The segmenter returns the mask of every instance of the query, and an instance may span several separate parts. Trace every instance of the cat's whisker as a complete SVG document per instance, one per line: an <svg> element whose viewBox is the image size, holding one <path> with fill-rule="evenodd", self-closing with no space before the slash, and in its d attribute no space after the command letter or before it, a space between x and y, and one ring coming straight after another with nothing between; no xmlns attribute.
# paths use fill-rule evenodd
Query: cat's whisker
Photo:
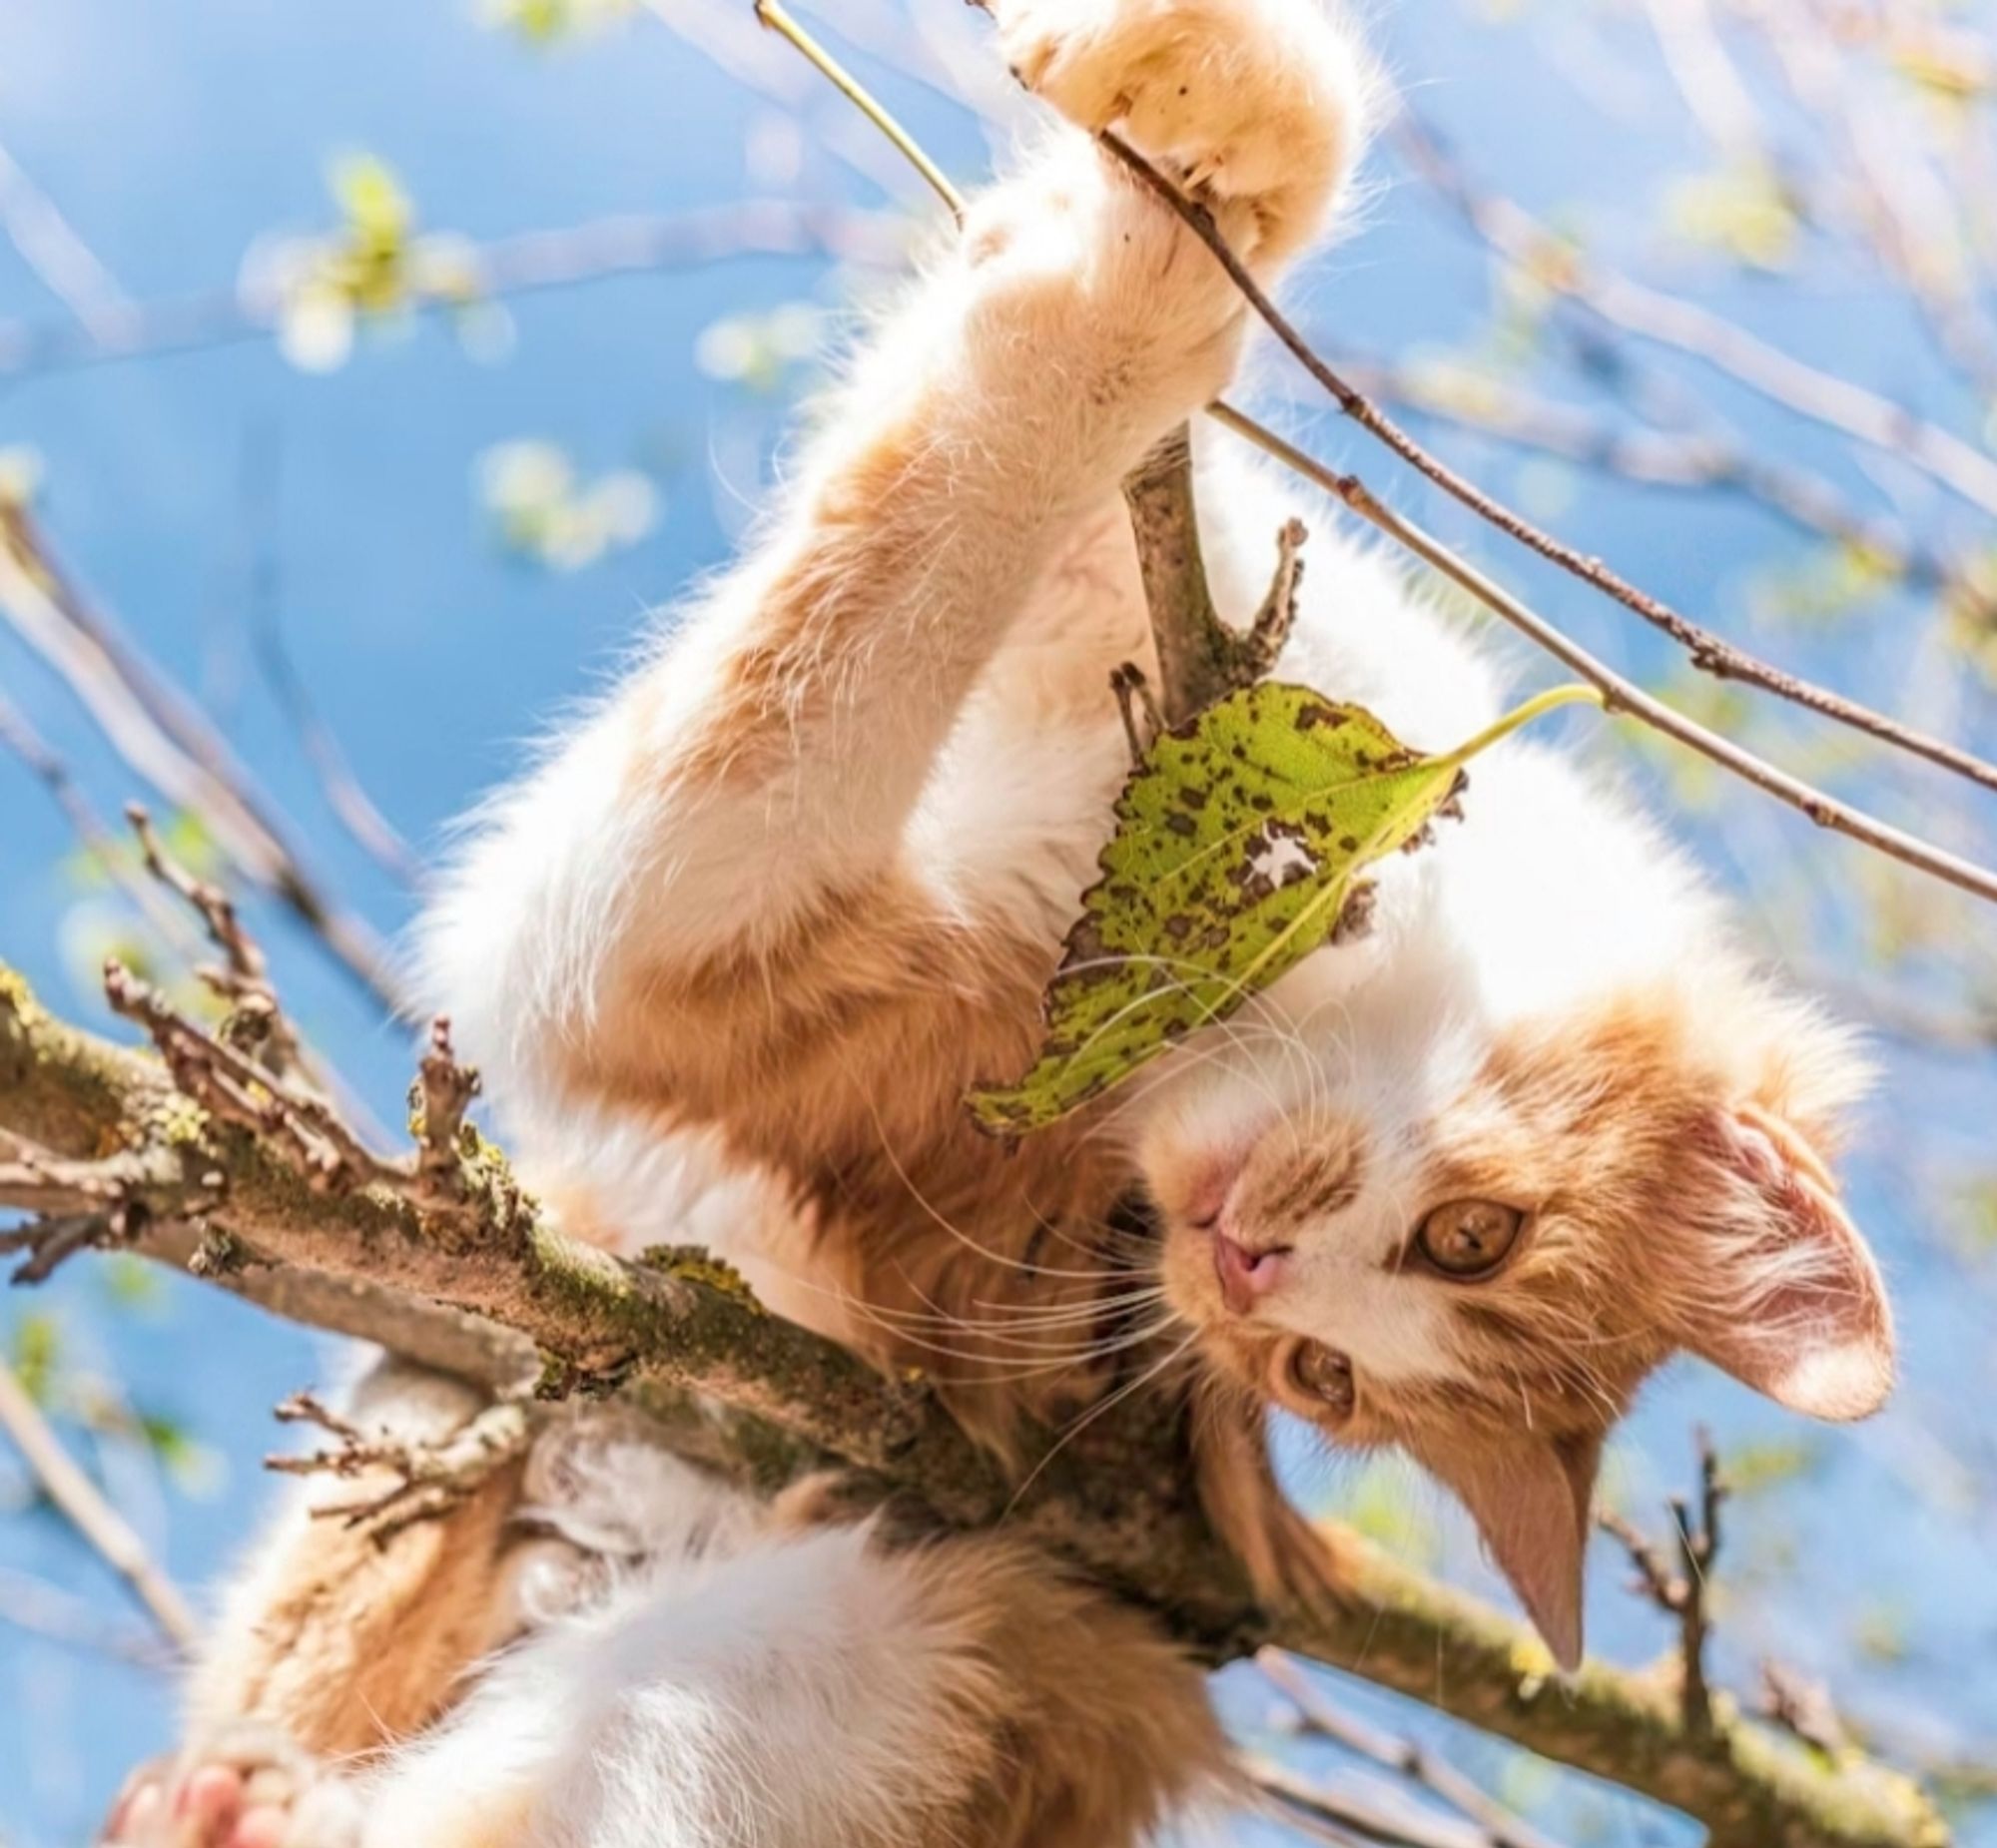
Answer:
<svg viewBox="0 0 1997 1848"><path fill-rule="evenodd" d="M1093 1406L1073 1421L1026 1475L1007 1502L1005 1516L1009 1514L1058 1454L1084 1430L1134 1393L1149 1385L1182 1359L1201 1338L1196 1329L1159 1361Z"/></svg>

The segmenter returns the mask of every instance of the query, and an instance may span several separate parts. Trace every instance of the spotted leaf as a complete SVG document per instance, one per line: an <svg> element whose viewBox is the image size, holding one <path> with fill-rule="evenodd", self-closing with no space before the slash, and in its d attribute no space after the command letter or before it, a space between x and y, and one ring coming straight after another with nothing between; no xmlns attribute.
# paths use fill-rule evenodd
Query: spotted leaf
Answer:
<svg viewBox="0 0 1997 1848"><path fill-rule="evenodd" d="M1577 687L1542 696L1456 752L1430 757L1405 748L1372 714L1300 686L1266 682L1236 691L1157 741L1118 799L1114 831L1043 1002L1044 1036L1034 1064L1014 1083L980 1086L967 1101L976 1122L1010 1138L1048 1125L1111 1088L1194 1029L1225 1018L1361 914L1367 865L1415 842L1457 794L1467 759L1549 705L1592 695Z"/></svg>

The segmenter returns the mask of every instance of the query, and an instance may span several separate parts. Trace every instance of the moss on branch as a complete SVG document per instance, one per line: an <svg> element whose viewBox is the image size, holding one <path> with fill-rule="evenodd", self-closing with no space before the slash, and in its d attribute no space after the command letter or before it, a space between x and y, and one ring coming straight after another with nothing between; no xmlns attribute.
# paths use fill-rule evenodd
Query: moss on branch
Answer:
<svg viewBox="0 0 1997 1848"><path fill-rule="evenodd" d="M1138 1399L1091 1423L1018 1496L920 1383L887 1379L848 1352L766 1312L726 1266L674 1247L629 1263L563 1237L514 1184L499 1153L481 1142L455 1198L380 1183L319 1186L278 1137L212 1118L175 1092L160 1061L113 1046L53 1018L14 972L0 964L0 1194L8 1206L8 1143L31 1144L66 1163L114 1163L136 1206L134 1249L195 1269L280 1311L492 1383L514 1383L537 1364L544 1391L618 1391L655 1417L662 1442L765 1488L834 1461L947 1525L971 1529L1005 1519L1152 1610L1190 1645L1218 1660L1273 1642L1339 1666L1536 1750L1683 1810L1704 1823L1718 1848L1942 1848L1948 1832L1913 1782L1855 1753L1832 1761L1722 1710L1708 1737L1687 1733L1669 1679L1593 1662L1564 1682L1528 1629L1344 1535L1356 1581L1350 1599L1301 1611L1257 1608L1240 1567L1198 1514L1174 1423Z"/></svg>

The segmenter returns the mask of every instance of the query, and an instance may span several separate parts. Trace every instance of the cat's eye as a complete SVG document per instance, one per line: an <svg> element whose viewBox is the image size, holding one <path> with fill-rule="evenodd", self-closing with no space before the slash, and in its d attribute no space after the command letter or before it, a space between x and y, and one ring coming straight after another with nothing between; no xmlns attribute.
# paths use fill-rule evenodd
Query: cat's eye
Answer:
<svg viewBox="0 0 1997 1848"><path fill-rule="evenodd" d="M1416 1247L1423 1258L1438 1271L1458 1280L1475 1280L1493 1273L1511 1253L1525 1224L1525 1215L1518 1209L1496 1201L1460 1199L1435 1208L1422 1222L1416 1234Z"/></svg>
<svg viewBox="0 0 1997 1848"><path fill-rule="evenodd" d="M1331 1414L1340 1418L1350 1417L1356 1402L1356 1390L1352 1365L1347 1355L1319 1343L1307 1340L1300 1343L1289 1359L1288 1368L1292 1383L1306 1396L1318 1402Z"/></svg>

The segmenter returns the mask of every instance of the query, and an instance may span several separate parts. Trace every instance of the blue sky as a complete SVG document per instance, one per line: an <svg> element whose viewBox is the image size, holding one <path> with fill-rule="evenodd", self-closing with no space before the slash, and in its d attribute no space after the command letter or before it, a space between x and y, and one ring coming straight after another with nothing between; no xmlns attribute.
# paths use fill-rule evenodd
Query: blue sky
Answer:
<svg viewBox="0 0 1997 1848"><path fill-rule="evenodd" d="M312 697L382 808L425 851L555 713L598 683L653 608L718 560L766 485L784 397L702 370L699 338L718 320L811 301L836 321L851 290L823 261L748 259L549 292L512 303L506 352L480 359L439 322L369 332L347 365L325 376L299 371L268 341L0 379L0 448L34 451L50 538L126 631L205 704L307 841L312 861L386 933L406 924L411 901L336 828L290 726L245 656L254 559L274 563L278 613ZM0 79L0 139L132 297L147 303L228 285L258 241L327 226L329 163L362 150L392 166L427 226L481 239L767 193L884 205L881 189L821 152L784 182L782 114L647 19L545 52L447 2L272 8L258 0L70 0L9 10ZM1812 1433L1710 1377L1674 1372L1646 1401L1613 1479L1645 1505L1687 1477L1691 1421L1796 1468L1736 1510L1734 1560L1749 1577L1721 1632L1721 1672L1742 1685L1765 1649L1820 1670L1894 1733L1958 1755L1997 1738L1997 1441L1983 1412L1997 1379L1988 1261L1963 1257L1936 1205L1980 1172L1996 1092L1990 1062L1890 1045L1854 1172L1859 1212L1879 1240L1902 1308L1908 1386L1889 1414L1857 1433ZM1485 174L1631 264L1656 262L1655 205L1693 144L1643 40L1622 23L1550 1L1519 19L1411 0L1383 25L1392 66ZM119 1446L87 1447L174 1573L199 1594L213 1586L268 1501L269 1405L325 1371L324 1345L184 1283L132 1304L82 1264L34 1300L0 1303L0 1335L51 1317L73 1372L122 1379L133 1405L186 1423L203 1448L190 1482L166 1481ZM167 1742L172 1700L160 1676L1 1625L0 1839L27 1848L78 1841L127 1761ZM1745 632L1769 575L1807 561L1806 544L1752 508L1638 491L1471 440L1452 451L1482 477L1720 627ZM1417 186L1388 166L1359 232L1292 292L1329 349L1404 354L1484 337L1492 311L1487 267ZM1857 968L1879 933L1852 854L1731 793L1683 825L1746 898L1765 945L1798 961ZM1963 408L1897 303L1848 267L1774 280L1740 276L1677 254L1672 280L1813 357L1960 419ZM83 977L111 902L80 885L64 820L16 764L0 755L0 947L57 1006L102 1021ZM480 455L522 438L559 444L584 478L641 469L659 495L656 525L582 570L548 571L499 545L476 493ZM1266 359L1263 394L1279 417L1467 546L1615 660L1655 675L1666 657L1573 582L1521 563L1304 402ZM410 1064L406 1043L289 924L253 902L296 1015L390 1122ZM1908 644L1913 607L1889 597L1875 611L1771 642L1867 696L1923 692ZM33 716L109 814L137 791L55 678L0 629L0 687ZM1415 1483L1307 1464L1302 1492L1368 1508L1462 1575L1485 1582L1460 1525ZM0 1568L76 1589L115 1611L120 1594L47 1514L0 1503ZM970 122L927 89L868 66L947 166L973 180L988 156ZM1606 1652L1640 1660L1665 1642L1606 1554L1597 1560L1592 1633ZM1795 448L1856 494L1877 491L1874 474L1736 390L1714 395L1756 440ZM0 320L59 323L65 308L0 244ZM1988 691L1951 682L1943 720L1988 749L1997 739ZM1861 783L1904 818L1959 822L1897 778ZM1886 490L1946 531L1965 525L1889 472ZM1631 1806L1607 1805L1603 1840L1649 1840ZM812 119L836 136L855 131L809 90ZM1889 895L1917 917L1932 896L1903 881ZM1797 899L1794 870L1808 864L1821 887Z"/></svg>

